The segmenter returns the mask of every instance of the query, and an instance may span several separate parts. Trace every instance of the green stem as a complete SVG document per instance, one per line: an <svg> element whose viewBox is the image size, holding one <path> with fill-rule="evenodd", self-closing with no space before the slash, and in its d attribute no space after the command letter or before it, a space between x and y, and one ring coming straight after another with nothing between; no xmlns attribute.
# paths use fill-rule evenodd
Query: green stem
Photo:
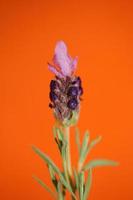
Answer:
<svg viewBox="0 0 133 200"><path fill-rule="evenodd" d="M65 131L65 135L67 144L67 153L66 151L67 155L66 154L67 157L67 167L69 176L72 177L72 173L71 160L70 144L70 129L71 128L67 127L63 130Z"/></svg>
<svg viewBox="0 0 133 200"><path fill-rule="evenodd" d="M71 186L70 180L72 176L72 170L71 163L70 144L70 136L69 138L70 134L70 130L69 127L65 127L67 128L63 128L62 130L64 133L64 135L66 143L66 149L65 151L63 150L63 156L62 154L63 161L63 165L65 177L68 184L71 188L73 192L73 190L72 185ZM72 196L74 200L77 200L76 195L73 193ZM65 155L64 153L65 152Z"/></svg>

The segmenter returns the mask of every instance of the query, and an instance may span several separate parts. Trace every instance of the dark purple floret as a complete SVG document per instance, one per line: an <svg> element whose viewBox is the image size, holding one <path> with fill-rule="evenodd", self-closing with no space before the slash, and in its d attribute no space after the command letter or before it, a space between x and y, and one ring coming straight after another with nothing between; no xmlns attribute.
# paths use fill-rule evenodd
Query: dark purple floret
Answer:
<svg viewBox="0 0 133 200"><path fill-rule="evenodd" d="M73 82L72 80L72 83L73 85L81 87L82 83L81 79L78 75L78 78L77 76Z"/></svg>
<svg viewBox="0 0 133 200"><path fill-rule="evenodd" d="M73 98L69 100L67 105L69 109L70 108L72 110L73 110L77 107L78 103L77 99L75 98Z"/></svg>
<svg viewBox="0 0 133 200"><path fill-rule="evenodd" d="M75 97L78 95L78 88L76 87L70 87L68 91L68 96Z"/></svg>
<svg viewBox="0 0 133 200"><path fill-rule="evenodd" d="M56 76L55 79L51 80L50 85L50 91L49 96L51 103L50 101L49 107L54 109L55 114L57 118L63 122L66 119L71 119L73 116L73 111L78 112L80 108L81 95L83 94L82 82L79 76L71 76L73 77L66 76L66 78L61 78Z"/></svg>
<svg viewBox="0 0 133 200"><path fill-rule="evenodd" d="M77 80L77 82L80 87L81 85L81 79L78 75Z"/></svg>
<svg viewBox="0 0 133 200"><path fill-rule="evenodd" d="M51 91L49 97L50 95L50 100L53 102L58 98L56 94L55 93Z"/></svg>
<svg viewBox="0 0 133 200"><path fill-rule="evenodd" d="M82 95L83 93L83 89L80 85L79 90L79 95Z"/></svg>
<svg viewBox="0 0 133 200"><path fill-rule="evenodd" d="M58 83L54 80L51 80L50 84L50 88L52 91L56 88L57 84Z"/></svg>
<svg viewBox="0 0 133 200"><path fill-rule="evenodd" d="M49 107L51 108L55 107L50 103L49 102Z"/></svg>

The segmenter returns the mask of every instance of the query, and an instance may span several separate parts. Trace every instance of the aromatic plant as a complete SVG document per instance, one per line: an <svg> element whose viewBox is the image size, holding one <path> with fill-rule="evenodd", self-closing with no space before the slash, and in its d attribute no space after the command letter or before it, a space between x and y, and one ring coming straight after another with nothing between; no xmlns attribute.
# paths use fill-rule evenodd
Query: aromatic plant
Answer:
<svg viewBox="0 0 133 200"><path fill-rule="evenodd" d="M44 161L47 165L54 188L54 190L50 188L41 180L38 177L34 176L34 179L49 192L57 200L62 200L66 199L66 191L69 192L72 200L86 200L88 199L92 181L92 172L93 168L101 166L115 166L119 163L106 159L96 159L92 160L85 164L85 160L90 152L101 140L101 135L91 141L90 139L90 135L88 131L85 132L82 143L81 144L80 137L80 131L76 126L75 131L75 137L78 150L79 159L78 160L77 167L73 167L71 162L70 141L70 130L71 126L75 126L78 120L80 112L80 104L82 100L83 90L82 82L80 77L75 75L75 70L77 66L77 57L73 59L68 53L66 44L62 41L58 41L56 45L54 54L53 59L53 64L48 63L48 67L51 72L55 75L54 79L50 81L50 94L49 92L50 101L49 106L53 111L55 119L55 124L53 130L54 139L57 144L61 156L62 162L63 170L59 169L59 168L52 160L49 156L33 145L34 152L40 156Z"/></svg>

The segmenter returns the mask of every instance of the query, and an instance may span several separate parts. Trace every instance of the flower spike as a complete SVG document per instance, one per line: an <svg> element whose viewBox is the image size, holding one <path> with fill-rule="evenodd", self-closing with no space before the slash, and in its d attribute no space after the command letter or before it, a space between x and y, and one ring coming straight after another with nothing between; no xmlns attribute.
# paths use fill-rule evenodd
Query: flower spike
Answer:
<svg viewBox="0 0 133 200"><path fill-rule="evenodd" d="M62 41L57 41L54 53L53 60L54 65L52 65L48 63L48 66L49 70L55 74L55 79L50 81L50 92L49 96L50 96L51 103L49 104L50 108L54 108L54 114L58 122L59 122L63 125L68 125L66 126L74 125L77 121L80 108L80 102L81 98L80 98L83 93L83 90L81 81L80 77L78 77L73 74L77 66L77 61L78 61L77 57L73 59L71 57L68 53L66 44Z"/></svg>
<svg viewBox="0 0 133 200"><path fill-rule="evenodd" d="M34 151L46 164L48 168L50 175L51 181L54 187L54 191L49 188L43 181L35 176L34 175L34 179L49 192L51 193L56 200L65 200L67 196L67 192L69 192L72 200L87 200L89 195L90 190L92 183L92 172L93 168L103 166L116 166L119 164L114 161L106 159L94 159L85 164L87 157L96 144L100 143L101 135L93 140L90 140L90 135L88 131L85 132L82 143L79 136L80 132L79 129L76 129L76 141L78 149L78 153L79 157L78 159L77 168L73 167L71 160L71 156L76 152L71 152L70 138L71 134L70 130L70 126L75 125L78 120L80 108L81 98L83 91L82 82L80 77L75 75L74 73L76 69L78 60L76 56L74 59L68 54L67 45L62 41L57 41L53 57L53 64L48 63L48 69L56 76L50 82L50 89L49 96L50 100L49 107L54 110L54 115L56 119L56 123L53 129L54 140L57 144L62 161L62 166L61 170L48 155L44 153L38 148L34 146L32 147Z"/></svg>

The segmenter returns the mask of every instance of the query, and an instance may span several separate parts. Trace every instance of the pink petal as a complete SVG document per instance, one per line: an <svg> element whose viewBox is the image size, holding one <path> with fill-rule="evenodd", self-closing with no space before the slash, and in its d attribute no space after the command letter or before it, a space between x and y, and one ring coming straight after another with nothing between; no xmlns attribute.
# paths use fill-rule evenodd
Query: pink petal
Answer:
<svg viewBox="0 0 133 200"><path fill-rule="evenodd" d="M48 63L48 69L53 73L60 78L63 78L63 75L59 72L57 71L55 67Z"/></svg>
<svg viewBox="0 0 133 200"><path fill-rule="evenodd" d="M77 68L78 58L77 56L72 60L71 67L73 70L73 71Z"/></svg>
<svg viewBox="0 0 133 200"><path fill-rule="evenodd" d="M70 76L72 72L71 65L70 65L72 60L71 59L69 55L67 53L67 47L63 41L58 41L60 42L57 42L55 49L55 54L53 60L54 58L54 63L60 67L61 71L64 76Z"/></svg>
<svg viewBox="0 0 133 200"><path fill-rule="evenodd" d="M67 47L65 43L62 41L58 41L55 48L55 52L53 58L53 62L55 66L53 66L50 64L48 64L48 67L50 71L51 71L57 76L61 78L64 78L66 76L71 76L75 69L76 69L77 65L77 57L73 59L68 53L67 51Z"/></svg>
<svg viewBox="0 0 133 200"><path fill-rule="evenodd" d="M58 41L56 44L55 50L55 54L61 51L61 52L65 52L63 53L67 54L67 48L66 44L62 41Z"/></svg>

